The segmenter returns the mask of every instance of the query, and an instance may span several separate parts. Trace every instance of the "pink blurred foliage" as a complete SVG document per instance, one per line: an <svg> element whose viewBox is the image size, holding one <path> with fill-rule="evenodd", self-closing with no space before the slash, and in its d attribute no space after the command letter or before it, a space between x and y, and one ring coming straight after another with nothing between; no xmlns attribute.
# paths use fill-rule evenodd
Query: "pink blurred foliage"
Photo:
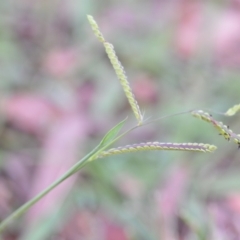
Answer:
<svg viewBox="0 0 240 240"><path fill-rule="evenodd" d="M34 196L49 185L67 170L79 159L82 154L81 153L84 149L84 141L88 133L88 127L89 129L88 121L77 114L73 113L63 117L56 122L49 132L45 140L43 148L43 154L40 166L37 169L33 180L32 187L30 191L29 198ZM72 176L51 192L34 206L28 213L28 222L38 219L49 213L62 203L70 190L75 180L75 176Z"/></svg>
<svg viewBox="0 0 240 240"><path fill-rule="evenodd" d="M238 192L234 193L233 193L227 196L227 203L230 209L231 209L240 216L240 193L236 193Z"/></svg>
<svg viewBox="0 0 240 240"><path fill-rule="evenodd" d="M51 103L42 97L34 94L24 93L26 94L19 94L13 95L9 97L3 98L0 103L0 111L2 116L8 121L20 129L27 132L35 134L41 134L45 131L49 124L56 120L61 113L61 110Z"/></svg>
<svg viewBox="0 0 240 240"><path fill-rule="evenodd" d="M161 19L161 21L164 21L164 17L166 18L165 13L163 18L160 10L156 12L156 8L151 9L151 18L149 14L144 14L141 10L141 5L138 12L136 12L136 9L131 7L129 4L125 5L121 2L121 4L116 5L112 8L108 8L104 15L104 17L101 24L101 21L100 24L103 28L103 32L111 34L115 32L120 34L121 29L123 29L130 32L129 34L133 33L142 35L143 33L144 32L152 27L154 27L153 20L153 18L155 22L157 19ZM109 20L110 20L111 24L109 24Z"/></svg>
<svg viewBox="0 0 240 240"><path fill-rule="evenodd" d="M233 219L233 224L235 228L237 233L238 233L238 237L240 240L240 193L238 192L234 193L232 193L227 196L226 200L226 204L230 210L235 216L231 219ZM240 5L240 2L239 3Z"/></svg>
<svg viewBox="0 0 240 240"><path fill-rule="evenodd" d="M7 181L4 177L0 177L0 215L2 219L3 217L1 216L6 216L7 213L10 212L10 204L13 197L13 194L10 189Z"/></svg>
<svg viewBox="0 0 240 240"><path fill-rule="evenodd" d="M38 25L38 23L33 15L26 12L24 13L18 15L20 16L17 16L17 19L13 19L14 29L15 27L14 31L16 38L22 42L23 41L29 44L35 41L40 37L40 33Z"/></svg>
<svg viewBox="0 0 240 240"><path fill-rule="evenodd" d="M127 236L125 231L124 228L118 225L114 222L107 219L106 218L104 226L105 230L105 237L102 239L111 240L125 240L130 239Z"/></svg>
<svg viewBox="0 0 240 240"><path fill-rule="evenodd" d="M226 240L231 240L240 239L240 217L238 213L237 214L229 208L228 203L223 201L217 201L209 204L209 211L212 217L213 221L213 234L220 237L221 235L221 239Z"/></svg>
<svg viewBox="0 0 240 240"><path fill-rule="evenodd" d="M137 15L133 13L129 6L125 6L121 4L118 7L114 6L114 8L112 8L108 9L108 11L105 16L107 20L108 19L111 19L113 24L112 26L116 27L117 29L124 28L133 29L136 24L136 17ZM106 23L106 25L109 25L109 23Z"/></svg>
<svg viewBox="0 0 240 240"><path fill-rule="evenodd" d="M180 166L182 167L177 167L171 171L169 175L165 181L165 184L156 192L155 197L157 213L159 218L159 226L162 236L163 234L163 239L169 240L171 239L175 239L174 232L172 231L175 217L178 212L183 197L188 184L189 175L186 167Z"/></svg>
<svg viewBox="0 0 240 240"><path fill-rule="evenodd" d="M156 103L158 99L157 84L153 79L147 76L143 76L143 75L136 78L133 85L133 91L136 97L141 104L146 105L151 105Z"/></svg>
<svg viewBox="0 0 240 240"><path fill-rule="evenodd" d="M187 59L195 54L199 46L201 34L201 28L203 17L203 10L202 8L203 2L197 1L186 0L182 0L178 10L179 12L178 26L176 38L176 44L177 50L181 56Z"/></svg>
<svg viewBox="0 0 240 240"><path fill-rule="evenodd" d="M122 226L115 221L110 219L107 215L99 212L93 212L89 210L85 209L86 210L79 211L72 216L69 220L66 225L63 229L59 234L63 239L74 240L82 239L87 240L125 240L129 239L126 232Z"/></svg>
<svg viewBox="0 0 240 240"><path fill-rule="evenodd" d="M159 214L163 216L165 218L170 218L174 216L177 213L180 202L181 204L182 197L184 194L184 192L188 182L188 173L185 167L180 167L171 171L162 188L160 188L158 192L156 194L156 200L158 204Z"/></svg>
<svg viewBox="0 0 240 240"><path fill-rule="evenodd" d="M32 159L26 155L22 154L10 154L5 165L4 170L6 174L8 177L9 185L11 186L10 188L14 194L14 197L16 197L18 202L24 202L28 193L29 189L31 185L31 170Z"/></svg>
<svg viewBox="0 0 240 240"><path fill-rule="evenodd" d="M210 18L214 21L209 22L207 27L212 30L209 31L211 32L205 31L204 21L204 3L200 1L181 0L182 3L179 7L179 13L178 26L175 43L176 42L177 51L181 57L188 59L193 57L202 49L207 49L210 45L213 53L213 58L217 63L228 66L239 66L240 62L240 50L239 46L240 40L240 10L239 1L230 1L227 7L223 9L216 19Z"/></svg>
<svg viewBox="0 0 240 240"><path fill-rule="evenodd" d="M239 66L240 64L240 50L239 46L240 42L240 8L234 7L235 6L234 2L231 6L222 13L216 26L214 32L214 47L216 55L217 61L218 62L222 64L232 65L234 66L235 65Z"/></svg>
<svg viewBox="0 0 240 240"><path fill-rule="evenodd" d="M138 179L135 177L131 175L126 173L122 173L117 177L116 186L118 190L128 198L132 199L133 200L140 199L143 194L144 187L142 182Z"/></svg>
<svg viewBox="0 0 240 240"><path fill-rule="evenodd" d="M90 239L94 240L98 238L99 239L101 239L102 232L100 232L101 227L98 225L100 225L97 213L93 213L91 212L86 209L80 211L80 210L76 212L76 210L68 220L63 228L59 233L59 234L62 238L63 239L73 240L82 239Z"/></svg>
<svg viewBox="0 0 240 240"><path fill-rule="evenodd" d="M44 67L46 71L54 77L63 78L71 74L77 65L78 65L79 68L79 64L77 56L77 51L74 49L69 48L67 49L57 49L51 50L44 60Z"/></svg>
<svg viewBox="0 0 240 240"><path fill-rule="evenodd" d="M1 171L0 184L0 218L3 219L12 212L12 206L23 204L26 200L26 196L28 192L31 185L31 171L32 159L26 155L18 153L9 153Z"/></svg>
<svg viewBox="0 0 240 240"><path fill-rule="evenodd" d="M96 92L96 87L92 81L86 81L80 86L82 87L78 87L76 91L76 99L79 110L85 112L83 113L88 114L94 99Z"/></svg>

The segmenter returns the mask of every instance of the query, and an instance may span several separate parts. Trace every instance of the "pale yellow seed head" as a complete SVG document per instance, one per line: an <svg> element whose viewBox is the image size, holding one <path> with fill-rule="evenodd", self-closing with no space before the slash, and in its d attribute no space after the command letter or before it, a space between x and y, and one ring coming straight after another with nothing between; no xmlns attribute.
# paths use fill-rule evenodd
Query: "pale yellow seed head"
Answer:
<svg viewBox="0 0 240 240"><path fill-rule="evenodd" d="M92 28L92 29L96 36L99 40L100 42L104 42L105 40L101 32L100 31L98 26L96 22L92 16L91 15L87 15L88 20Z"/></svg>

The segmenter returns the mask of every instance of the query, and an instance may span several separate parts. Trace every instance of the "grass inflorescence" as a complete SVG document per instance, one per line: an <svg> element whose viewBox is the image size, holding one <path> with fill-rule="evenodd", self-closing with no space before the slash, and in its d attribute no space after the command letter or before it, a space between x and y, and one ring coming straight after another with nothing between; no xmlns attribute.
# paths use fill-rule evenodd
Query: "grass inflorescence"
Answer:
<svg viewBox="0 0 240 240"><path fill-rule="evenodd" d="M143 121L143 116L141 112L140 108L131 88L124 69L115 52L113 45L105 40L96 22L92 16L88 15L88 19L93 31L98 39L99 39L99 41L103 43L105 50L117 76L121 84L127 98L135 116L138 122L138 125L142 125Z"/></svg>
<svg viewBox="0 0 240 240"><path fill-rule="evenodd" d="M237 142L239 149L240 147L240 134L237 134L232 131L227 125L223 124L223 122L218 121L215 119L214 119L212 115L208 113L201 110L195 110L190 113L195 117L199 118L207 122L212 123L214 127L218 130L219 134L223 136L228 141L232 139L236 144Z"/></svg>
<svg viewBox="0 0 240 240"><path fill-rule="evenodd" d="M118 154L133 152L151 150L170 150L185 151L204 152L204 153L209 152L213 152L217 147L213 145L201 143L174 143L168 142L170 143L160 142L148 142L144 143L141 143L137 144L127 145L123 147L113 148L106 151L104 151L93 159L92 160Z"/></svg>

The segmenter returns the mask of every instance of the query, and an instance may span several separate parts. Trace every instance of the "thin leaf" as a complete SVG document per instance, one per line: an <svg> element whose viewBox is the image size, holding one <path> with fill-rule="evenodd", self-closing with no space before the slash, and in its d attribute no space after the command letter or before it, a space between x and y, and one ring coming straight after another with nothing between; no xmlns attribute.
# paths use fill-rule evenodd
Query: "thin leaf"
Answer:
<svg viewBox="0 0 240 240"><path fill-rule="evenodd" d="M101 148L105 147L107 145L116 137L123 126L125 122L127 119L126 117L124 120L119 123L110 130L108 132L103 138L100 143L98 147Z"/></svg>

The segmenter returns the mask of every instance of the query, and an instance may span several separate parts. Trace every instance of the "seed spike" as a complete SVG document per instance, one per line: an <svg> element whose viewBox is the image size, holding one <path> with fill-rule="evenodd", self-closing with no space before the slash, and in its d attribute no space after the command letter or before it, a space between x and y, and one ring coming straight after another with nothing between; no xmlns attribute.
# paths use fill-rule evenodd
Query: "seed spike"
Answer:
<svg viewBox="0 0 240 240"><path fill-rule="evenodd" d="M138 125L142 125L143 121L143 116L141 112L140 108L136 100L127 78L125 71L114 50L114 48L112 44L106 41L105 40L102 33L101 33L97 24L93 17L89 15L87 15L87 17L95 35L96 35L100 42L102 42L105 48L105 50L111 63L120 82L127 98L134 114L138 122Z"/></svg>
<svg viewBox="0 0 240 240"><path fill-rule="evenodd" d="M208 152L212 152L216 150L218 148L214 145L207 144L201 143L175 143L167 142L169 143L159 142L148 142L146 143L134 144L116 148L113 148L106 151L104 151L97 156L90 160L94 160L98 158L102 158L108 156L125 153L132 152L144 151L149 150L170 150L185 151L204 152L204 153Z"/></svg>
<svg viewBox="0 0 240 240"><path fill-rule="evenodd" d="M235 134L229 127L230 126L225 125L221 122L216 120L208 113L201 110L195 110L190 113L195 117L199 118L207 122L208 122L212 123L215 128L219 131L219 135L222 135L228 142L231 139L236 143L239 145L240 145L240 136L239 134Z"/></svg>
<svg viewBox="0 0 240 240"><path fill-rule="evenodd" d="M97 23L91 15L87 15L88 20L92 28L92 29L99 41L103 43L105 40L102 33L100 31Z"/></svg>

